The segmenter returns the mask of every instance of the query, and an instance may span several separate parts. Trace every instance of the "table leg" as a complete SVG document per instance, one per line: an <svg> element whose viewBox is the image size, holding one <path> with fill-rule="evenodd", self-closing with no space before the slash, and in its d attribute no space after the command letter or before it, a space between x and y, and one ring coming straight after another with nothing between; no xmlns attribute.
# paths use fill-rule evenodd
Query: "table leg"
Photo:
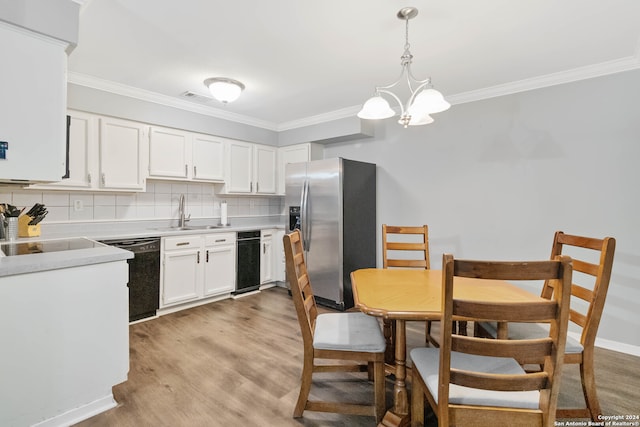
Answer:
<svg viewBox="0 0 640 427"><path fill-rule="evenodd" d="M410 426L410 421L408 399L408 393L406 387L406 322L403 320L396 320L395 351L395 372L394 395L394 407L386 413L383 419L378 427L391 427Z"/></svg>
<svg viewBox="0 0 640 427"><path fill-rule="evenodd" d="M384 319L383 324L383 331L386 345L385 354L385 363L390 366L394 366L395 352L395 321L388 319Z"/></svg>

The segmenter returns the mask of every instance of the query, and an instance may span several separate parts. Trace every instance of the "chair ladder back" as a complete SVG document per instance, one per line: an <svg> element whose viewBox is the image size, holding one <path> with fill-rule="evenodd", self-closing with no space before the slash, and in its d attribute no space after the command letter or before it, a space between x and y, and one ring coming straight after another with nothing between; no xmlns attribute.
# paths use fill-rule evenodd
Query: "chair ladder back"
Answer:
<svg viewBox="0 0 640 427"><path fill-rule="evenodd" d="M567 256L560 256L555 260L523 262L454 260L452 255L446 253L443 257L442 318L441 348L438 395L439 422L444 415L442 405L449 405L448 395L450 384L489 390L511 391L540 390L540 408L546 411L547 420L555 414L569 317L569 304L572 275L571 258ZM494 303L483 301L454 300L454 277L469 277L496 280L545 280L553 283L556 290L551 300L516 304ZM469 337L451 334L451 322L465 319L515 322L524 321L551 322L549 337L518 340L506 340ZM516 374L494 374L451 368L451 350L476 355L513 358L521 364L534 363L543 365L541 372Z"/></svg>
<svg viewBox="0 0 640 427"><path fill-rule="evenodd" d="M565 234L561 231L556 231L551 254L552 258L563 253L565 246L587 249L600 252L598 264L579 259L572 254L573 270L585 276L593 276L593 283L591 289L580 284L573 283L571 287L572 298L579 298L587 303L586 313L578 311L573 308L570 309L570 321L582 328L581 342L583 346L591 345L595 340L599 324L603 311L610 280L616 243L614 238L606 237L602 239ZM553 292L553 284L545 282L541 295L544 298L550 299ZM574 279L578 276L574 275Z"/></svg>
<svg viewBox="0 0 640 427"><path fill-rule="evenodd" d="M550 385L548 372L542 371L528 374L506 375L497 376L492 374L484 374L480 372L470 371L464 371L452 368L450 375L450 383L456 385L478 389L509 391L526 391L547 389Z"/></svg>
<svg viewBox="0 0 640 427"><path fill-rule="evenodd" d="M430 263L428 233L428 225L418 226L392 226L383 224L382 229L383 251L383 268L396 267L417 268L430 269ZM410 259L403 259L389 258L389 251L405 251L408 253L416 253L421 252L420 258ZM414 242L394 241L389 241L389 235L398 235L415 236L418 241Z"/></svg>
<svg viewBox="0 0 640 427"><path fill-rule="evenodd" d="M290 287L298 319L303 335L303 339L306 345L312 345L316 319L318 312L314 296L307 272L302 245L301 236L299 230L295 230L294 232L284 235L283 240L285 253L287 277Z"/></svg>
<svg viewBox="0 0 640 427"><path fill-rule="evenodd" d="M491 340L491 343L486 339L463 336L454 334L452 337L451 350L455 351L479 355L497 357L514 357L514 354L519 356L516 358L521 365L530 364L536 364L540 365L544 363L546 357L550 354L553 342L549 337L523 340Z"/></svg>

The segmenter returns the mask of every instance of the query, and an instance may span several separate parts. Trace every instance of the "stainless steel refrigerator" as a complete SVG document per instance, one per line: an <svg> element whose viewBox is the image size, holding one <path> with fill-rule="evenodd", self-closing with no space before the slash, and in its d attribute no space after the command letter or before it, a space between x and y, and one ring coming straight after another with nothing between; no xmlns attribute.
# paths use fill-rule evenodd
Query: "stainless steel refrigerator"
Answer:
<svg viewBox="0 0 640 427"><path fill-rule="evenodd" d="M285 206L288 213L285 229L291 231L299 227L302 234L308 273L318 304L342 310L354 307L350 275L353 270L376 266L376 165L372 164L339 158L288 164L285 167Z"/></svg>

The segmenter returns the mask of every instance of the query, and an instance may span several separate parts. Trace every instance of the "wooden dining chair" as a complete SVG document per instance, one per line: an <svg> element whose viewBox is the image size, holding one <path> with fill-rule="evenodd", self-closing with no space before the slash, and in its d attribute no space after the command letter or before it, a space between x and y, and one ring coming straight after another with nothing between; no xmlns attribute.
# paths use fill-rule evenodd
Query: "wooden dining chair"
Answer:
<svg viewBox="0 0 640 427"><path fill-rule="evenodd" d="M304 351L303 366L299 396L293 414L294 418L302 417L305 410L375 416L377 422L381 421L385 408L385 386L384 363L385 342L377 319L360 312L326 313L319 314L306 267L300 231L296 230L283 237L287 274L303 340ZM310 400L309 396L313 380L312 375L317 372L368 372L374 383L374 404L366 404L318 401ZM318 364L316 359L326 359L365 363Z"/></svg>
<svg viewBox="0 0 640 427"><path fill-rule="evenodd" d="M410 353L413 364L412 400L411 405L412 425L421 425L424 420L424 401L425 396L437 417L439 427L458 426L489 427L510 426L554 426L555 416L568 322L572 270L570 257L560 256L557 260L517 262L455 260L451 254L444 254L443 259L442 311L440 341L440 348L426 347L413 349ZM467 278L518 281L523 280L553 280L555 291L553 298L529 302L495 302L457 299L453 297L457 278ZM514 340L491 339L452 334L452 321L461 319L474 320L508 320L524 322L550 322L551 328L545 338ZM528 373L520 366L529 363L540 364L544 367L540 372Z"/></svg>
<svg viewBox="0 0 640 427"><path fill-rule="evenodd" d="M394 226L382 224L382 242L383 268L409 268L430 269L430 262L428 232L428 226ZM383 322L383 331L387 342L393 342L395 335L394 322L385 319ZM426 342L436 346L438 345L437 340L431 335L432 321L426 321ZM387 363L393 363L393 354L387 354ZM388 351L394 347L389 346Z"/></svg>
<svg viewBox="0 0 640 427"><path fill-rule="evenodd" d="M571 292L572 298L570 314L570 321L581 329L580 340L568 335L564 361L565 364L579 364L585 407L579 408L558 408L557 413L558 418L579 418L590 417L595 423L602 413L596 391L594 368L594 353L595 341L609 285L615 250L615 239L610 237L600 239L566 234L558 230L554 237L551 254L551 259L563 253L571 256L573 260L574 281ZM545 335L549 329L546 325L523 323L509 323L506 331L510 338L534 337ZM496 323L481 322L475 325L475 336L494 337L499 335ZM540 296L548 299L552 297L554 290L552 282L545 282ZM593 259L585 260L588 255Z"/></svg>

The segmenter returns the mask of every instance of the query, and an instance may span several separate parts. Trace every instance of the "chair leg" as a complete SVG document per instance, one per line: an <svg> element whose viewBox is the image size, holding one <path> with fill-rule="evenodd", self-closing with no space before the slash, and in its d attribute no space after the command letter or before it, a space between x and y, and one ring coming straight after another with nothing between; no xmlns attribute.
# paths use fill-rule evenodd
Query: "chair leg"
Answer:
<svg viewBox="0 0 640 427"><path fill-rule="evenodd" d="M421 382L417 377L412 381L411 398L411 426L420 426L424 425L424 398L425 400L424 392L422 388Z"/></svg>
<svg viewBox="0 0 640 427"><path fill-rule="evenodd" d="M298 418L302 417L307 403L312 383L313 367L313 357L309 358L305 356L301 378L301 383L300 390L297 402L294 410L293 417Z"/></svg>
<svg viewBox="0 0 640 427"><path fill-rule="evenodd" d="M385 374L385 369L384 362L374 362L374 389L375 411L376 422L380 423L385 413L386 403L385 383L386 379Z"/></svg>
<svg viewBox="0 0 640 427"><path fill-rule="evenodd" d="M598 416L602 414L597 396L594 371L593 354L586 351L583 354L583 359L580 365L580 372L583 391L586 405L594 422L598 421Z"/></svg>

